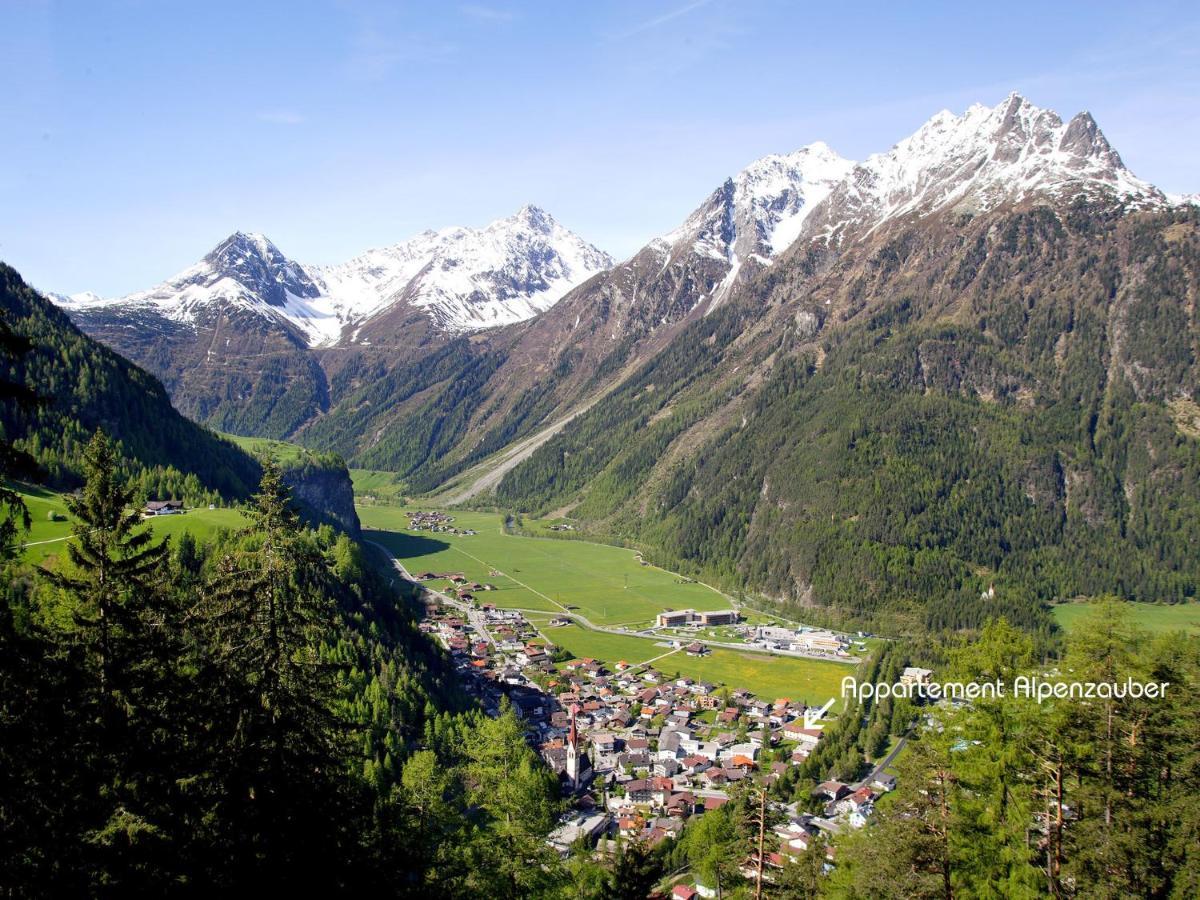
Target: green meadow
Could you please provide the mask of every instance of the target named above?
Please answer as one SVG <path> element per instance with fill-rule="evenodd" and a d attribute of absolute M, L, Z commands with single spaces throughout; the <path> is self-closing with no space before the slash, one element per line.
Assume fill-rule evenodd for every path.
<path fill-rule="evenodd" d="M 548 627 L 549 614 L 532 614 L 527 617 L 540 631 L 546 640 L 569 651 L 578 658 L 590 658 L 604 661 L 611 665 L 623 661 L 633 665 L 639 665 L 672 652 L 672 648 L 660 645 L 663 641 L 633 636 L 627 636 L 586 629 L 578 625 Z M 676 653 L 662 661 L 672 673 L 668 660 L 674 660 Z"/>
<path fill-rule="evenodd" d="M 1158 633 L 1182 630 L 1195 634 L 1200 633 L 1200 602 L 1186 603 L 1173 605 L 1129 602 L 1133 620 L 1140 628 L 1153 633 Z M 1096 605 L 1088 602 L 1073 602 L 1054 606 L 1052 612 L 1057 624 L 1070 634 Z"/>
<path fill-rule="evenodd" d="M 350 468 L 349 470 L 357 502 L 371 502 L 366 498 L 372 498 L 375 503 L 399 503 L 403 501 L 402 485 L 396 473 L 375 470 Z"/>
<path fill-rule="evenodd" d="M 32 563 L 38 563 L 63 553 L 71 532 L 72 524 L 61 496 L 53 492 L 34 488 L 24 488 L 20 491 L 29 509 L 32 521 L 30 532 L 23 536 L 23 558 Z M 241 527 L 248 521 L 239 510 L 219 508 L 211 510 L 205 508 L 189 510 L 183 514 L 146 520 L 156 536 L 175 536 L 188 531 L 200 540 L 222 528 L 233 529 Z M 59 518 L 51 522 L 50 512 L 56 513 Z"/>
<path fill-rule="evenodd" d="M 666 674 L 683 676 L 750 690 L 762 699 L 772 701 L 781 697 L 820 704 L 832 697 L 840 699 L 834 708 L 840 708 L 841 680 L 856 670 L 847 664 L 714 648 L 704 657 L 693 657 L 660 645 L 661 641 L 588 630 L 576 625 L 545 627 L 550 616 L 529 616 L 548 641 L 569 651 L 576 657 L 599 659 L 611 665 L 622 660 L 636 666 L 654 659 L 653 667 Z"/>
<path fill-rule="evenodd" d="M 284 441 L 266 438 L 248 437 L 226 433 L 221 433 L 222 437 L 232 442 L 251 455 L 268 455 L 273 457 L 282 464 L 300 459 L 303 454 L 307 452 L 304 448 L 296 444 Z"/>
<path fill-rule="evenodd" d="M 424 571 L 461 572 L 471 580 L 494 583 L 498 589 L 485 597 L 498 606 L 556 611 L 568 606 L 598 624 L 648 624 L 664 608 L 726 609 L 731 602 L 717 591 L 658 568 L 640 564 L 634 551 L 590 542 L 510 535 L 503 532 L 500 514 L 454 511 L 454 527 L 479 531 L 473 537 L 408 531 L 406 508 L 362 505 L 357 508 L 368 538 L 384 544 L 414 575 Z M 492 571 L 504 572 L 504 577 L 490 575 Z"/>

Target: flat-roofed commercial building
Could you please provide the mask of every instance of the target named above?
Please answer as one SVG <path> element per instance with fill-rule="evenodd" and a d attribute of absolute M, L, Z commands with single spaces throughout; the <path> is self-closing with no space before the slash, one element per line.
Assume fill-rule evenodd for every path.
<path fill-rule="evenodd" d="M 696 615 L 694 610 L 687 609 L 685 610 L 677 610 L 665 611 L 658 614 L 657 619 L 657 623 L 659 627 L 674 627 L 690 623 Z"/>
<path fill-rule="evenodd" d="M 739 614 L 734 610 L 729 610 L 711 611 L 699 613 L 699 620 L 702 624 L 707 626 L 714 625 L 735 624 L 739 619 Z"/>

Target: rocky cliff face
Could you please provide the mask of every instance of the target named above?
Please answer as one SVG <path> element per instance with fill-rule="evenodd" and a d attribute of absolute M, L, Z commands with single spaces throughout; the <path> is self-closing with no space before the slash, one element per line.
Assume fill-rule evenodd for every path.
<path fill-rule="evenodd" d="M 324 461 L 310 459 L 284 469 L 284 481 L 291 490 L 297 506 L 305 518 L 314 525 L 330 524 L 355 538 L 360 537 L 361 527 L 354 505 L 354 495 L 350 476 L 344 464 L 330 464 Z"/>

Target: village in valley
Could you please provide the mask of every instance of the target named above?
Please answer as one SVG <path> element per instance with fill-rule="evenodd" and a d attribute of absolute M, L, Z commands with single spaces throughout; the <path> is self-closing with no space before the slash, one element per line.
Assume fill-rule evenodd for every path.
<path fill-rule="evenodd" d="M 618 841 L 639 840 L 653 846 L 680 836 L 688 820 L 726 804 L 735 790 L 769 787 L 791 767 L 802 765 L 824 738 L 823 710 L 807 709 L 804 699 L 762 698 L 743 687 L 679 675 L 672 666 L 679 656 L 704 657 L 710 637 L 762 653 L 858 661 L 864 638 L 780 624 L 747 623 L 738 610 L 664 610 L 638 634 L 647 638 L 648 662 L 578 658 L 554 644 L 555 628 L 579 624 L 570 612 L 532 619 L 523 610 L 503 608 L 487 600 L 493 584 L 468 580 L 461 572 L 422 571 L 412 574 L 398 568 L 419 587 L 426 613 L 420 627 L 446 647 L 469 692 L 493 715 L 509 704 L 526 723 L 532 744 L 560 779 L 569 808 L 549 841 L 564 857 L 581 848 L 612 849 Z M 780 868 L 820 838 L 832 867 L 834 835 L 865 826 L 881 796 L 896 788 L 896 777 L 886 772 L 894 753 L 855 783 L 823 782 L 815 788 L 811 805 L 779 804 L 778 822 L 767 837 L 762 863 L 768 870 Z M 413 529 L 454 529 L 453 518 L 445 514 L 410 516 Z M 678 898 L 715 895 L 703 884 L 680 884 L 674 890 Z M 927 679 L 928 671 L 905 670 L 905 679 Z"/>

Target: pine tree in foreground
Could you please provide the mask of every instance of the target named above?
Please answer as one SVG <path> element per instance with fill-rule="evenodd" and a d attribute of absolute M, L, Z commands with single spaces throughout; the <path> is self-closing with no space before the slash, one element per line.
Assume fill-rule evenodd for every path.
<path fill-rule="evenodd" d="M 115 444 L 103 431 L 96 431 L 84 454 L 85 486 L 65 500 L 69 513 L 76 519 L 66 551 L 72 567 L 67 572 L 53 572 L 50 579 L 77 599 L 73 619 L 93 660 L 101 699 L 114 707 L 118 702 L 131 651 L 150 627 L 163 625 L 161 619 L 154 621 L 155 578 L 164 571 L 168 548 L 167 540 L 154 544 L 151 530 L 144 528 L 139 512 L 131 508 L 133 491 L 124 487 L 118 469 L 119 458 Z"/>

